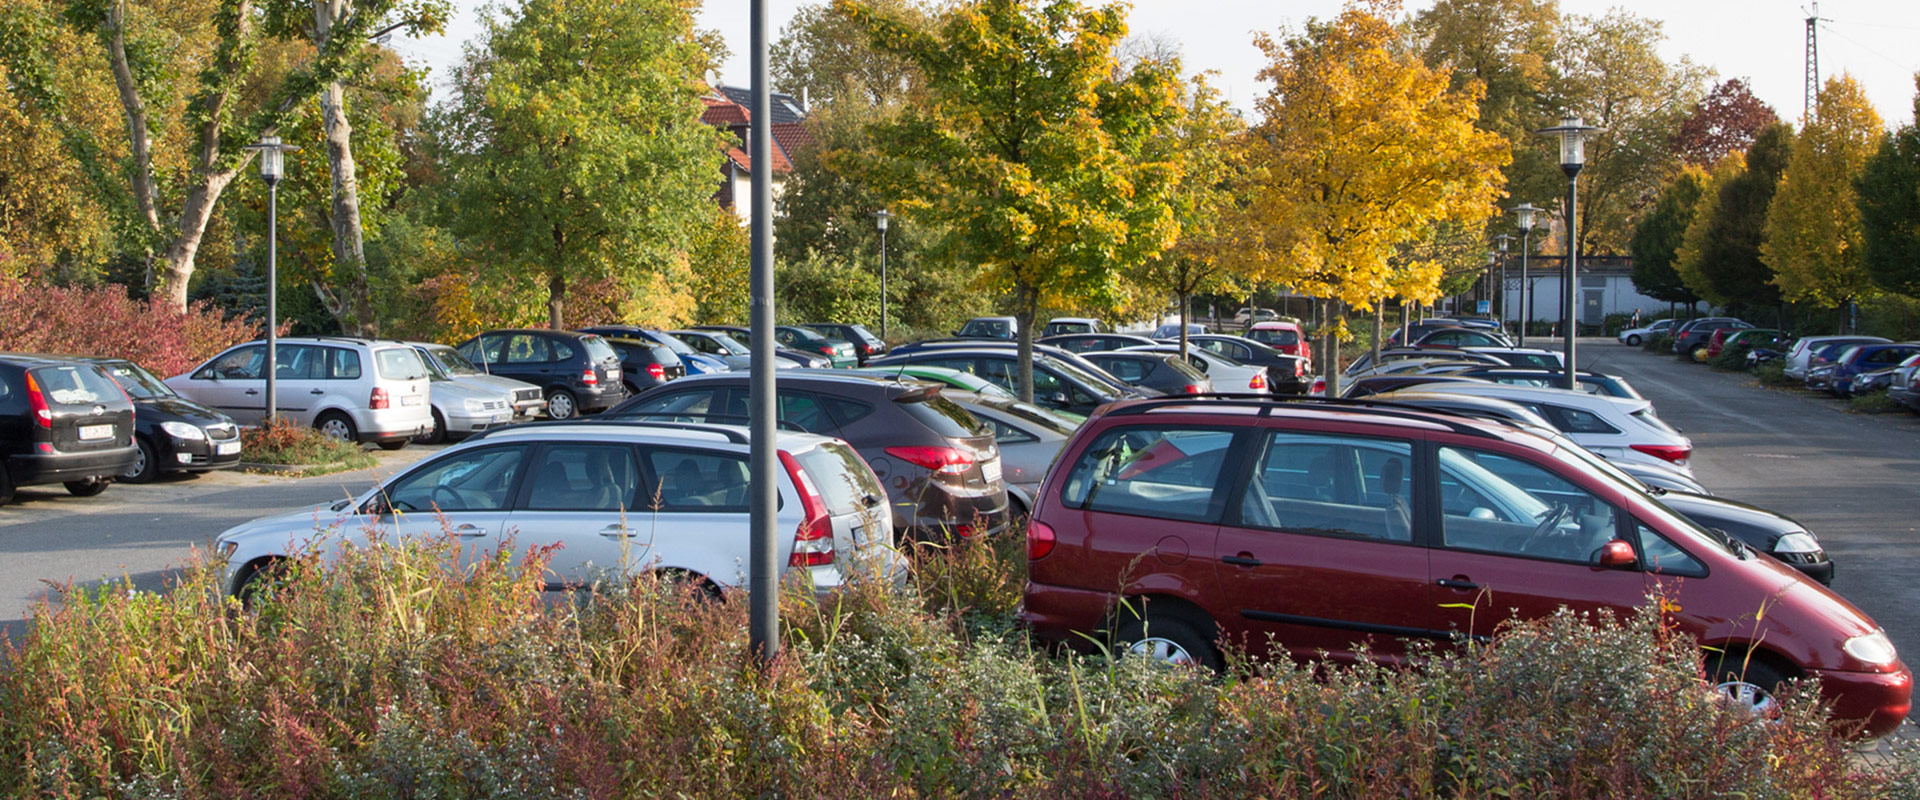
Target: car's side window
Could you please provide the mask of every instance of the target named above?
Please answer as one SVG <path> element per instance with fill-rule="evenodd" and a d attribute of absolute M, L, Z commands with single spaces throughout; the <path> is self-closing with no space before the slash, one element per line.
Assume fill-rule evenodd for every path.
<path fill-rule="evenodd" d="M 359 379 L 362 375 L 362 368 L 360 354 L 355 350 L 343 348 L 330 348 L 328 352 L 327 367 L 327 377 L 340 380 L 350 380 Z"/>
<path fill-rule="evenodd" d="M 1126 358 L 1107 357 L 1094 359 L 1095 364 L 1121 380 L 1131 383 L 1143 379 L 1145 371 L 1141 362 Z"/>
<path fill-rule="evenodd" d="M 795 340 L 795 335 L 792 331 L 786 330 L 776 330 L 774 337 L 778 343 L 791 346 Z"/>
<path fill-rule="evenodd" d="M 1616 536 L 1617 510 L 1610 504 L 1554 472 L 1518 458 L 1474 449 L 1448 446 L 1439 449 L 1443 545 L 1449 548 L 1587 563 L 1593 562 L 1599 549 Z"/>
<path fill-rule="evenodd" d="M 997 443 L 1003 445 L 1038 441 L 1037 438 L 1016 427 L 984 415 L 976 415 L 990 428 Z"/>
<path fill-rule="evenodd" d="M 644 498 L 636 507 L 636 491 L 640 484 L 640 471 L 631 447 L 620 444 L 593 444 L 568 442 L 549 445 L 541 454 L 531 474 L 532 485 L 526 503 L 528 509 L 552 511 L 615 512 L 646 507 Z"/>
<path fill-rule="evenodd" d="M 525 449 L 525 445 L 507 445 L 464 451 L 441 458 L 401 478 L 386 488 L 384 506 L 400 513 L 442 511 L 447 512 L 505 510 L 510 501 Z M 382 506 L 381 501 L 377 499 L 374 506 Z"/>
<path fill-rule="evenodd" d="M 832 416 L 838 425 L 845 426 L 865 417 L 873 411 L 872 405 L 830 396 L 820 396 L 816 398 Z"/>
<path fill-rule="evenodd" d="M 837 428 L 832 419 L 821 404 L 817 396 L 811 393 L 782 391 L 777 393 L 777 416 L 780 422 L 797 429 L 812 433 L 830 434 Z"/>
<path fill-rule="evenodd" d="M 481 337 L 477 342 L 477 347 L 470 342 L 467 349 L 461 349 L 462 354 L 479 363 L 488 364 L 496 364 L 502 362 L 502 356 L 507 337 L 500 334 L 492 334 Z"/>
<path fill-rule="evenodd" d="M 277 380 L 300 380 L 320 378 L 324 373 L 324 361 L 325 352 L 323 348 L 303 345 L 282 345 L 275 346 L 276 376 Z"/>
<path fill-rule="evenodd" d="M 551 360 L 560 361 L 571 360 L 576 354 L 576 348 L 567 341 L 560 339 L 549 340 L 551 351 Z"/>
<path fill-rule="evenodd" d="M 1638 524 L 1636 534 L 1644 568 L 1649 572 L 1660 574 L 1699 577 L 1707 575 L 1704 565 L 1666 538 L 1643 524 Z"/>
<path fill-rule="evenodd" d="M 966 358 L 940 358 L 918 361 L 914 363 L 927 366 L 950 369 L 970 374 L 979 374 L 975 359 L 968 357 Z M 990 380 L 996 380 L 992 375 L 982 375 Z"/>
<path fill-rule="evenodd" d="M 515 334 L 508 339 L 505 349 L 505 362 L 512 364 L 541 363 L 551 361 L 550 350 L 547 341 L 544 337 L 531 334 Z"/>
<path fill-rule="evenodd" d="M 747 512 L 749 503 L 749 474 L 746 459 L 736 454 L 686 449 L 662 449 L 648 449 L 646 456 L 650 476 L 642 494 L 641 509 L 668 512 Z"/>
<path fill-rule="evenodd" d="M 1583 410 L 1567 407 L 1543 404 L 1539 408 L 1557 428 L 1566 433 L 1601 434 L 1619 434 L 1619 430 L 1596 415 Z"/>
<path fill-rule="evenodd" d="M 210 367 L 211 377 L 222 379 L 260 379 L 264 376 L 265 349 L 264 345 L 255 345 L 234 350 L 216 360 Z"/>
<path fill-rule="evenodd" d="M 1062 496 L 1064 504 L 1082 510 L 1189 521 L 1218 520 L 1227 491 L 1222 478 L 1233 439 L 1232 430 L 1205 428 L 1166 428 L 1139 426 L 1112 429 L 1100 435 L 1078 456 L 1066 482 Z"/>
<path fill-rule="evenodd" d="M 716 389 L 699 389 L 664 394 L 634 404 L 621 410 L 620 417 L 643 417 L 655 420 L 683 422 L 728 422 L 728 420 L 709 420 L 709 416 L 714 412 L 713 405 Z"/>
<path fill-rule="evenodd" d="M 1412 446 L 1409 442 L 1370 438 L 1275 432 L 1268 437 L 1240 505 L 1240 520 L 1244 526 L 1402 542 L 1412 542 Z"/>

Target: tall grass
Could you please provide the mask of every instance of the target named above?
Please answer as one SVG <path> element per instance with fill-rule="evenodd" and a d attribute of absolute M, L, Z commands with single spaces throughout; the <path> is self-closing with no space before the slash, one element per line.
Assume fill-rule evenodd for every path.
<path fill-rule="evenodd" d="M 1708 700 L 1694 648 L 1650 610 L 1630 620 L 1583 620 L 1567 614 L 1507 630 L 1492 647 L 1437 655 L 1421 670 L 1253 665 L 1223 677 L 1032 648 L 1013 623 L 1025 557 L 1015 540 L 917 548 L 913 589 L 863 585 L 823 601 L 783 596 L 785 653 L 763 672 L 749 658 L 741 599 L 715 600 L 693 588 L 641 578 L 558 601 L 540 593 L 543 551 L 499 555 L 459 568 L 451 542 L 347 548 L 336 563 L 298 562 L 250 611 L 218 596 L 218 569 L 200 565 L 165 594 L 135 593 L 128 585 L 70 594 L 58 608 L 41 607 L 0 671 L 0 796 L 348 798 L 549 797 L 1653 797 L 1868 798 L 1912 789 L 1912 761 L 1869 770 L 1854 763 L 1806 696 L 1790 696 L 1779 716 L 1762 724 Z"/>

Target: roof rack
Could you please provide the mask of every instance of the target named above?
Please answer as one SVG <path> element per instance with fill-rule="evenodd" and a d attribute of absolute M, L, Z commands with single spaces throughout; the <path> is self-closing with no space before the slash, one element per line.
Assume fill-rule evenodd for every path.
<path fill-rule="evenodd" d="M 468 437 L 468 441 L 483 439 L 495 433 L 536 428 L 562 428 L 586 425 L 609 425 L 644 428 L 680 430 L 721 434 L 732 444 L 750 444 L 748 436 L 732 427 L 713 423 L 695 423 L 660 421 L 637 417 L 596 418 L 533 421 L 484 430 Z"/>
<path fill-rule="evenodd" d="M 1262 417 L 1270 415 L 1272 409 L 1289 405 L 1319 405 L 1345 410 L 1369 410 L 1379 415 L 1400 419 L 1434 422 L 1446 425 L 1455 433 L 1490 438 L 1499 438 L 1485 430 L 1446 419 L 1434 420 L 1433 416 L 1470 416 L 1408 404 L 1364 398 L 1335 398 L 1305 395 L 1268 395 L 1245 393 L 1197 393 L 1133 401 L 1107 412 L 1107 416 L 1141 414 L 1154 409 L 1172 405 L 1190 404 L 1195 399 L 1233 406 L 1260 408 Z"/>

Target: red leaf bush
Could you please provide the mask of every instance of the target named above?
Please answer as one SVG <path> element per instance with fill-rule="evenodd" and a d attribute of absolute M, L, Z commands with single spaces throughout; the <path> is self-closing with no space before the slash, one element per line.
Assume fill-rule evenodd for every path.
<path fill-rule="evenodd" d="M 113 284 L 96 287 L 53 287 L 0 278 L 0 350 L 8 351 L 126 358 L 163 377 L 182 373 L 229 346 L 260 336 L 261 325 L 240 316 L 228 317 L 205 300 L 191 305 L 184 313 L 170 308 L 163 299 L 139 300 L 129 297 L 124 286 Z"/>

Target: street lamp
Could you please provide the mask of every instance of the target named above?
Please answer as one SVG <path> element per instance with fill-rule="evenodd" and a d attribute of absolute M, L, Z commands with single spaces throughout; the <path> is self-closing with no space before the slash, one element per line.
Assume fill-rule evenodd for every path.
<path fill-rule="evenodd" d="M 890 216 L 888 210 L 882 209 L 874 214 L 880 237 L 881 270 L 880 313 L 880 337 L 884 343 L 887 338 L 887 323 L 888 319 L 887 308 L 888 297 L 887 290 L 887 261 L 886 238 Z"/>
<path fill-rule="evenodd" d="M 1497 255 L 1494 251 L 1487 251 L 1486 256 L 1486 262 L 1483 271 L 1481 301 L 1487 304 L 1486 312 L 1490 317 L 1493 313 L 1493 306 L 1491 298 L 1491 292 L 1483 290 L 1491 282 L 1493 269 L 1496 263 Z"/>
<path fill-rule="evenodd" d="M 269 187 L 269 271 L 267 283 L 268 307 L 266 330 L 267 352 L 265 379 L 265 412 L 263 422 L 270 424 L 277 414 L 277 188 L 284 176 L 284 152 L 300 150 L 296 147 L 282 144 L 278 136 L 263 136 L 259 143 L 243 146 L 243 149 L 258 151 L 260 175 Z"/>
<path fill-rule="evenodd" d="M 1500 321 L 1501 330 L 1505 330 L 1509 309 L 1506 308 L 1507 284 L 1507 266 L 1509 259 L 1508 253 L 1510 240 L 1517 237 L 1502 233 L 1493 238 L 1498 242 L 1500 263 L 1500 269 L 1499 290 L 1497 294 L 1499 309 L 1498 317 Z"/>
<path fill-rule="evenodd" d="M 1577 332 L 1575 313 L 1578 237 L 1577 177 L 1584 164 L 1584 143 L 1587 136 L 1605 129 L 1584 125 L 1580 117 L 1563 117 L 1560 125 L 1536 131 L 1541 134 L 1557 134 L 1560 138 L 1560 165 L 1568 178 L 1567 203 L 1567 257 L 1562 277 L 1563 285 L 1563 313 L 1565 342 L 1564 389 L 1577 390 L 1575 341 Z"/>
<path fill-rule="evenodd" d="M 1533 206 L 1530 202 L 1509 209 L 1517 214 L 1517 228 L 1522 231 L 1522 252 L 1520 301 L 1521 307 L 1518 341 L 1518 346 L 1525 347 L 1526 330 L 1531 320 L 1531 305 L 1529 301 L 1528 262 L 1530 251 L 1530 236 L 1535 224 L 1534 215 L 1545 210 Z"/>

